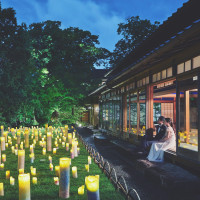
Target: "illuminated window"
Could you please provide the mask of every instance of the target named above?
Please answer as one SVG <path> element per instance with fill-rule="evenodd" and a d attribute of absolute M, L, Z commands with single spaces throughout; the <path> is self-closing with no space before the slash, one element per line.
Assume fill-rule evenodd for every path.
<path fill-rule="evenodd" d="M 153 80 L 151 81 L 156 82 L 157 78 L 156 79 L 157 75 L 158 74 L 154 74 L 153 76 Z"/>
<path fill-rule="evenodd" d="M 165 79 L 166 77 L 166 70 L 163 70 L 162 73 L 162 79 Z"/>
<path fill-rule="evenodd" d="M 161 72 L 157 73 L 157 80 L 158 82 L 161 78 L 161 73 L 159 73 Z"/>
<path fill-rule="evenodd" d="M 193 58 L 193 68 L 195 68 L 200 67 L 200 56 L 196 56 L 198 57 Z"/>
<path fill-rule="evenodd" d="M 177 68 L 177 73 L 179 74 L 184 72 L 184 63 L 182 63 L 178 65 Z"/>
<path fill-rule="evenodd" d="M 185 62 L 185 71 L 187 71 L 191 70 L 191 60 L 189 60 Z"/>
<path fill-rule="evenodd" d="M 172 67 L 171 67 L 167 69 L 167 77 L 172 77 Z"/>

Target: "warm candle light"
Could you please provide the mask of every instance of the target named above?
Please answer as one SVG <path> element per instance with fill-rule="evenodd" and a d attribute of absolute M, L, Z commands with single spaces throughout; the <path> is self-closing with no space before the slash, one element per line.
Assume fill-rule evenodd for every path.
<path fill-rule="evenodd" d="M 70 194 L 69 195 L 70 189 L 70 169 L 71 159 L 67 158 L 60 158 L 60 162 L 59 160 L 60 166 L 60 182 L 59 186 L 60 184 L 59 191 L 59 197 L 64 198 L 69 198 Z"/>
<path fill-rule="evenodd" d="M 15 149 L 15 155 L 18 155 L 18 151 L 19 150 Z"/>
<path fill-rule="evenodd" d="M 42 153 L 44 155 L 46 155 L 46 148 L 43 148 Z"/>
<path fill-rule="evenodd" d="M 6 148 L 8 148 L 8 143 L 5 143 Z"/>
<path fill-rule="evenodd" d="M 37 177 L 32 177 L 32 182 L 33 184 L 37 184 Z"/>
<path fill-rule="evenodd" d="M 47 134 L 47 151 L 52 151 L 52 134 L 53 133 L 49 132 Z"/>
<path fill-rule="evenodd" d="M 49 163 L 52 163 L 52 158 L 53 157 L 49 156 Z"/>
<path fill-rule="evenodd" d="M 10 185 L 14 185 L 15 183 L 15 177 L 14 179 L 11 175 L 10 178 Z"/>
<path fill-rule="evenodd" d="M 78 177 L 77 172 L 77 167 L 75 166 L 73 167 L 72 168 L 72 172 L 73 178 L 77 178 Z"/>
<path fill-rule="evenodd" d="M 0 169 L 3 170 L 4 168 L 4 163 L 0 164 Z"/>
<path fill-rule="evenodd" d="M 91 158 L 92 157 L 88 156 L 88 164 L 91 164 Z"/>
<path fill-rule="evenodd" d="M 29 130 L 26 129 L 24 134 L 25 140 L 25 148 L 29 148 Z"/>
<path fill-rule="evenodd" d="M 53 148 L 53 154 L 56 154 L 56 148 Z"/>
<path fill-rule="evenodd" d="M 85 183 L 87 190 L 87 192 L 88 200 L 100 200 L 99 191 L 99 175 L 95 175 L 97 176 L 87 176 L 85 179 Z"/>
<path fill-rule="evenodd" d="M 53 164 L 51 162 L 49 165 L 50 170 L 53 171 Z"/>
<path fill-rule="evenodd" d="M 0 183 L 0 196 L 4 196 L 4 187 L 3 183 Z"/>
<path fill-rule="evenodd" d="M 20 144 L 21 134 L 20 130 L 18 133 L 17 131 L 17 144 Z"/>
<path fill-rule="evenodd" d="M 70 133 L 69 132 L 68 137 L 69 144 L 72 144 L 72 134 Z"/>
<path fill-rule="evenodd" d="M 60 166 L 55 166 L 55 170 L 56 176 L 60 177 L 59 176 L 60 170 Z"/>
<path fill-rule="evenodd" d="M 66 151 L 69 151 L 69 143 L 66 143 Z"/>
<path fill-rule="evenodd" d="M 77 152 L 77 148 L 78 142 L 74 139 L 72 142 L 72 148 L 74 153 L 74 157 L 77 157 L 78 156 Z"/>
<path fill-rule="evenodd" d="M 86 164 L 85 167 L 86 171 L 89 172 L 89 164 Z"/>
<path fill-rule="evenodd" d="M 36 176 L 36 168 L 31 168 L 31 174 L 32 176 Z"/>
<path fill-rule="evenodd" d="M 28 174 L 21 174 L 18 176 L 19 188 L 19 200 L 29 200 L 31 199 L 30 190 L 30 175 Z"/>
<path fill-rule="evenodd" d="M 19 169 L 19 174 L 24 174 L 24 169 Z"/>
<path fill-rule="evenodd" d="M 55 185 L 59 185 L 59 178 L 58 177 L 54 177 L 54 183 Z"/>
<path fill-rule="evenodd" d="M 4 151 L 5 151 L 5 137 L 1 137 L 1 150 Z"/>
<path fill-rule="evenodd" d="M 82 186 L 78 188 L 78 195 L 84 195 L 84 191 L 85 185 L 82 185 Z"/>
<path fill-rule="evenodd" d="M 24 169 L 25 161 L 25 151 L 23 150 L 18 150 L 18 169 Z"/>
<path fill-rule="evenodd" d="M 6 179 L 9 179 L 10 177 L 10 170 L 7 170 L 6 173 Z"/>
<path fill-rule="evenodd" d="M 34 153 L 34 150 L 33 145 L 30 145 L 30 153 Z"/>
<path fill-rule="evenodd" d="M 6 162 L 6 154 L 2 154 L 2 162 Z"/>
<path fill-rule="evenodd" d="M 15 149 L 13 145 L 11 148 L 13 154 L 14 152 L 15 154 Z"/>

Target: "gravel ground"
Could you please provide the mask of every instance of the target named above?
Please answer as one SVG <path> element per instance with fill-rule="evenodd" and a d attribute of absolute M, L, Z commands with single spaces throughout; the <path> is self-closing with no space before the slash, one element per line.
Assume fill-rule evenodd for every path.
<path fill-rule="evenodd" d="M 199 194 L 188 193 L 187 191 L 183 191 L 180 193 L 170 191 L 163 188 L 157 183 L 150 180 L 150 179 L 146 178 L 139 172 L 135 168 L 134 164 L 133 159 L 130 154 L 122 150 L 115 145 L 110 143 L 106 145 L 96 144 L 94 143 L 94 139 L 91 130 L 90 130 L 86 128 L 79 128 L 78 131 L 79 133 L 84 139 L 86 141 L 102 155 L 104 159 L 110 163 L 111 167 L 114 167 L 118 176 L 123 175 L 127 183 L 128 188 L 135 188 L 138 193 L 141 199 L 142 200 L 196 200 L 200 200 L 200 198 Z"/>

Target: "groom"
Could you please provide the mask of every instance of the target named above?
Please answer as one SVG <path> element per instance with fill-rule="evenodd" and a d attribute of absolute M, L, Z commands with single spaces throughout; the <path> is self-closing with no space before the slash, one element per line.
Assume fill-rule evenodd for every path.
<path fill-rule="evenodd" d="M 158 120 L 158 125 L 154 128 L 156 128 L 156 135 L 152 140 L 148 141 L 147 138 L 148 137 L 144 137 L 143 145 L 143 149 L 146 150 L 150 145 L 151 147 L 151 144 L 155 142 L 159 142 L 165 135 L 166 131 L 166 126 L 164 125 L 165 119 L 165 117 L 161 116 L 160 116 Z"/>

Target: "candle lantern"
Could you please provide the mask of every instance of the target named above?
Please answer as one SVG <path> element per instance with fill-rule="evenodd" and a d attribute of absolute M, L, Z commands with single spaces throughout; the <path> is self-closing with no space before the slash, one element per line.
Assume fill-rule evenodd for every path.
<path fill-rule="evenodd" d="M 14 152 L 15 154 L 15 149 L 13 145 L 11 148 L 13 154 Z"/>
<path fill-rule="evenodd" d="M 66 143 L 66 151 L 69 151 L 69 143 Z"/>
<path fill-rule="evenodd" d="M 71 159 L 67 158 L 60 158 L 60 182 L 59 186 L 60 184 L 59 191 L 59 197 L 64 198 L 69 198 L 70 194 L 69 192 L 70 188 L 70 167 Z"/>
<path fill-rule="evenodd" d="M 70 132 L 68 135 L 68 140 L 69 144 L 72 144 L 72 134 Z"/>
<path fill-rule="evenodd" d="M 59 185 L 59 178 L 58 177 L 54 177 L 54 183 L 55 185 Z"/>
<path fill-rule="evenodd" d="M 6 172 L 6 179 L 10 179 L 10 171 L 8 169 Z"/>
<path fill-rule="evenodd" d="M 78 188 L 78 195 L 84 195 L 84 191 L 85 185 L 82 185 L 82 186 Z"/>
<path fill-rule="evenodd" d="M 50 171 L 53 171 L 53 164 L 51 162 L 49 165 Z"/>
<path fill-rule="evenodd" d="M 1 150 L 4 151 L 5 151 L 5 137 L 1 137 Z"/>
<path fill-rule="evenodd" d="M 52 158 L 53 157 L 49 156 L 49 163 L 52 163 Z"/>
<path fill-rule="evenodd" d="M 9 132 L 3 132 L 2 136 L 5 137 L 5 142 L 7 142 L 7 141 L 8 137 L 7 139 L 8 133 Z"/>
<path fill-rule="evenodd" d="M 77 172 L 77 167 L 75 166 L 73 167 L 72 168 L 72 172 L 73 178 L 77 178 L 78 177 Z"/>
<path fill-rule="evenodd" d="M 25 132 L 24 137 L 25 135 L 25 148 L 29 148 L 29 130 L 26 129 Z"/>
<path fill-rule="evenodd" d="M 25 161 L 25 151 L 23 150 L 18 150 L 18 169 L 24 169 Z"/>
<path fill-rule="evenodd" d="M 72 144 L 72 148 L 74 153 L 74 157 L 77 157 L 78 156 L 77 152 L 77 148 L 78 142 L 75 140 L 73 140 Z"/>
<path fill-rule="evenodd" d="M 32 163 L 34 163 L 34 153 L 32 153 L 29 155 L 31 162 Z"/>
<path fill-rule="evenodd" d="M 70 151 L 71 160 L 72 159 L 74 159 L 74 152 L 72 148 Z"/>
<path fill-rule="evenodd" d="M 37 177 L 32 177 L 32 182 L 33 184 L 37 184 Z"/>
<path fill-rule="evenodd" d="M 2 154 L 2 162 L 6 162 L 6 154 Z"/>
<path fill-rule="evenodd" d="M 21 134 L 21 132 L 19 130 L 17 133 L 17 144 L 20 144 Z"/>
<path fill-rule="evenodd" d="M 56 148 L 53 148 L 53 154 L 56 154 Z"/>
<path fill-rule="evenodd" d="M 68 135 L 68 125 L 65 125 L 65 137 L 69 136 Z"/>
<path fill-rule="evenodd" d="M 31 174 L 32 176 L 36 176 L 36 168 L 31 168 Z"/>
<path fill-rule="evenodd" d="M 15 183 L 15 177 L 14 179 L 11 175 L 10 178 L 10 185 L 14 185 Z"/>
<path fill-rule="evenodd" d="M 4 163 L 1 163 L 0 166 L 0 170 L 3 170 L 4 168 Z"/>
<path fill-rule="evenodd" d="M 4 187 L 3 183 L 0 183 L 0 196 L 4 196 Z"/>
<path fill-rule="evenodd" d="M 30 175 L 28 174 L 21 174 L 18 176 L 19 188 L 19 200 L 29 200 L 31 199 L 30 190 Z"/>
<path fill-rule="evenodd" d="M 19 169 L 19 174 L 24 174 L 24 169 Z"/>
<path fill-rule="evenodd" d="M 42 153 L 44 155 L 46 155 L 46 148 L 43 148 Z"/>
<path fill-rule="evenodd" d="M 89 172 L 89 164 L 86 164 L 85 167 L 86 171 Z"/>
<path fill-rule="evenodd" d="M 88 156 L 88 164 L 91 164 L 91 158 L 92 157 Z"/>
<path fill-rule="evenodd" d="M 55 166 L 55 170 L 56 176 L 58 176 L 59 178 L 60 170 L 60 166 Z"/>
<path fill-rule="evenodd" d="M 1 136 L 3 136 L 4 130 L 4 126 L 2 124 L 1 126 Z"/>
<path fill-rule="evenodd" d="M 95 175 L 97 176 L 87 176 L 85 179 L 85 183 L 87 190 L 87 192 L 88 200 L 100 200 L 99 189 L 99 175 Z"/>
<path fill-rule="evenodd" d="M 49 132 L 47 134 L 47 151 L 52 151 L 52 134 L 53 133 Z"/>
<path fill-rule="evenodd" d="M 34 144 L 30 145 L 30 153 L 34 153 L 34 150 L 33 145 Z"/>

